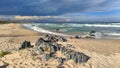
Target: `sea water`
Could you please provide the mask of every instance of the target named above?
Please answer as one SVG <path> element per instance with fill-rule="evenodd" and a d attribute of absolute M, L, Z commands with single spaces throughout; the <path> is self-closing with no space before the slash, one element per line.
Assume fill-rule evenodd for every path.
<path fill-rule="evenodd" d="M 96 33 L 95 33 L 97 38 L 112 39 L 120 39 L 120 23 L 110 23 L 106 24 L 102 23 L 103 24 L 99 23 L 99 24 L 94 23 L 90 24 L 84 23 L 80 24 L 82 23 L 30 23 L 32 24 L 28 23 L 30 24 L 22 24 L 25 26 L 31 29 L 44 33 L 59 35 L 68 36 L 74 36 L 79 35 L 81 36 L 87 34 L 91 31 L 96 31 Z"/>

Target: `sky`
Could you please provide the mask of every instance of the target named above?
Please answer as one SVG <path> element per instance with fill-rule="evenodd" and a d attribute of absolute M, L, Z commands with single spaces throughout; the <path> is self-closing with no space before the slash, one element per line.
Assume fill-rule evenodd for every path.
<path fill-rule="evenodd" d="M 37 19 L 49 21 L 49 20 L 58 21 L 83 21 L 90 22 L 88 21 L 94 22 L 98 21 L 99 22 L 120 22 L 120 0 L 0 0 L 0 17 L 1 19 L 5 18 L 18 19 Z"/>

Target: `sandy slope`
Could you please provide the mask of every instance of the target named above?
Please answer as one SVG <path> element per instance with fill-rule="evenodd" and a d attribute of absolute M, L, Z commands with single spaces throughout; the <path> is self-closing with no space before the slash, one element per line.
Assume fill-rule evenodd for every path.
<path fill-rule="evenodd" d="M 85 54 L 90 56 L 91 58 L 87 63 L 83 64 L 74 64 L 73 61 L 71 61 L 65 62 L 64 67 L 67 68 L 119 68 L 120 66 L 120 40 L 104 40 L 86 39 L 69 39 L 68 37 L 68 42 L 58 42 L 66 46 L 67 44 L 71 44 L 76 48 L 73 48 L 74 50 L 85 53 Z M 43 34 L 30 30 L 24 28 L 19 24 L 2 24 L 4 25 L 0 25 L 0 50 L 7 50 L 15 48 L 19 48 L 21 43 L 25 40 L 27 40 L 31 41 L 34 46 L 35 41 L 40 37 L 44 35 Z M 12 53 L 12 54 L 7 55 L 2 58 L 0 58 L 0 68 L 6 63 L 10 64 L 6 67 L 9 68 L 50 68 L 48 67 L 54 68 L 58 65 L 57 61 L 52 59 L 47 62 L 44 62 L 39 59 L 37 59 L 37 57 L 32 54 L 33 50 L 32 47 L 31 49 L 27 49 L 18 51 L 13 50 Z"/>

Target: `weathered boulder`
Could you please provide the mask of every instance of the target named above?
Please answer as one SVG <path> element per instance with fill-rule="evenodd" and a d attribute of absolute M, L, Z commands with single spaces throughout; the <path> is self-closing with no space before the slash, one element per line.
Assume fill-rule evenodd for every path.
<path fill-rule="evenodd" d="M 56 36 L 50 35 L 46 35 L 45 38 L 45 40 L 53 42 L 59 42 L 57 41 L 62 42 L 66 42 L 68 40 L 64 37 L 57 36 L 55 35 Z"/>
<path fill-rule="evenodd" d="M 60 37 L 59 36 L 58 41 L 63 42 L 67 42 L 67 39 L 64 37 Z"/>
<path fill-rule="evenodd" d="M 60 57 L 58 57 L 57 60 L 60 65 L 64 63 L 64 58 Z"/>
<path fill-rule="evenodd" d="M 48 61 L 52 56 L 55 60 L 56 58 L 59 64 L 63 64 L 65 61 L 65 60 L 69 61 L 67 60 L 73 60 L 75 64 L 76 62 L 76 64 L 79 63 L 85 63 L 91 58 L 83 53 L 78 52 L 69 48 L 73 47 L 71 46 L 73 45 L 70 45 L 66 46 L 66 47 L 60 44 L 59 44 L 55 42 L 62 39 L 62 41 L 67 41 L 63 39 L 65 38 L 58 39 L 61 37 L 58 38 L 56 35 L 56 37 L 52 36 L 52 37 L 48 35 L 47 34 L 46 39 L 41 38 L 39 39 L 38 40 L 35 45 L 36 49 L 35 47 L 37 53 L 43 55 L 42 59 L 46 61 Z M 67 57 L 65 59 L 61 57 L 58 57 L 58 55 L 56 55 L 57 51 L 59 51 L 64 55 Z"/>
<path fill-rule="evenodd" d="M 25 41 L 20 45 L 22 46 L 18 49 L 23 49 L 32 47 L 30 41 Z"/>
<path fill-rule="evenodd" d="M 50 54 L 44 54 L 42 57 L 43 62 L 44 61 L 48 61 L 51 57 Z"/>
<path fill-rule="evenodd" d="M 35 46 L 38 46 L 44 43 L 46 41 L 42 38 L 40 38 L 40 40 L 39 38 L 35 44 Z"/>
<path fill-rule="evenodd" d="M 38 54 L 43 54 L 44 53 L 44 49 L 41 47 L 37 47 L 39 48 L 36 48 L 35 52 Z"/>
<path fill-rule="evenodd" d="M 36 43 L 36 44 L 35 48 L 36 52 L 40 52 L 40 54 L 43 50 L 45 54 L 46 52 L 49 53 L 54 53 L 59 50 L 60 50 L 59 45 L 57 43 L 53 42 L 49 42 L 44 40 L 45 39 L 40 38 Z M 42 51 L 41 49 L 42 47 Z"/>
<path fill-rule="evenodd" d="M 64 50 L 64 55 L 65 55 L 67 60 L 73 59 L 72 60 L 76 63 L 83 63 L 81 62 L 85 63 L 86 62 L 91 58 L 83 53 L 77 52 L 73 50 L 69 49 L 65 51 Z"/>
<path fill-rule="evenodd" d="M 65 67 L 60 65 L 58 66 L 56 67 L 58 68 L 65 68 Z"/>
<path fill-rule="evenodd" d="M 76 39 L 81 39 L 81 36 L 75 36 Z"/>

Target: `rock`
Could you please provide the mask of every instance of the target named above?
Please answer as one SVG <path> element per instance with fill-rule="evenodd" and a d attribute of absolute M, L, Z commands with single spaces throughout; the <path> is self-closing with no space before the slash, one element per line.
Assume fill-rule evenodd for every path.
<path fill-rule="evenodd" d="M 43 54 L 43 55 L 42 59 L 46 61 L 47 61 L 52 57 L 55 59 L 57 59 L 59 64 L 63 64 L 65 60 L 66 59 L 67 60 L 73 60 L 76 64 L 79 63 L 85 63 L 91 58 L 83 53 L 77 52 L 69 48 L 73 47 L 71 46 L 73 45 L 69 45 L 66 47 L 60 44 L 56 43 L 56 41 L 60 40 L 64 42 L 65 41 L 67 40 L 64 40 L 64 38 L 56 36 L 51 36 L 47 35 L 46 38 L 46 40 L 45 40 L 42 38 L 41 38 L 37 41 L 35 45 L 36 45 L 36 49 L 35 47 L 37 53 L 38 51 L 38 54 Z M 65 58 L 59 57 L 55 55 L 57 51 L 59 51 L 64 55 L 67 57 L 64 59 Z"/>
<path fill-rule="evenodd" d="M 63 37 L 59 37 L 58 40 L 58 41 L 63 42 L 67 42 L 67 39 Z"/>
<path fill-rule="evenodd" d="M 56 67 L 58 68 L 65 68 L 65 67 L 60 65 L 58 66 Z"/>
<path fill-rule="evenodd" d="M 71 48 L 75 48 L 73 45 L 69 44 L 68 43 L 66 47 L 65 45 L 65 48 L 70 49 Z"/>
<path fill-rule="evenodd" d="M 64 63 L 64 59 L 60 57 L 58 57 L 57 60 L 60 65 Z"/>
<path fill-rule="evenodd" d="M 68 48 L 67 50 L 64 46 L 62 47 L 61 48 L 61 52 L 64 53 L 68 50 Z"/>
<path fill-rule="evenodd" d="M 45 42 L 46 41 L 42 38 L 40 38 L 40 40 L 39 38 L 35 44 L 35 46 L 39 46 Z"/>
<path fill-rule="evenodd" d="M 84 63 L 88 61 L 90 58 L 89 56 L 85 55 L 82 53 L 81 55 L 81 59 L 82 61 L 80 62 L 84 62 Z"/>
<path fill-rule="evenodd" d="M 81 39 L 81 37 L 79 36 L 75 36 L 76 39 Z"/>
<path fill-rule="evenodd" d="M 86 39 L 87 38 L 91 39 L 95 39 L 95 36 L 91 35 L 92 34 L 88 34 L 83 36 L 80 38 Z"/>
<path fill-rule="evenodd" d="M 45 38 L 45 40 L 53 42 L 58 42 L 58 41 L 62 42 L 66 42 L 68 40 L 64 37 L 60 37 L 55 35 L 55 36 L 50 35 L 46 35 Z"/>
<path fill-rule="evenodd" d="M 19 49 L 23 49 L 32 47 L 30 41 L 24 41 Z"/>
<path fill-rule="evenodd" d="M 2 66 L 0 63 L 0 68 L 7 68 L 8 65 L 9 67 L 9 63 L 7 63 L 3 61 L 2 62 Z"/>
<path fill-rule="evenodd" d="M 64 55 L 65 55 L 67 60 L 73 59 L 72 60 L 76 63 L 82 63 L 83 61 L 83 63 L 87 62 L 90 58 L 89 56 L 85 55 L 82 53 L 74 51 L 75 50 L 68 49 L 65 53 L 64 51 Z"/>
<path fill-rule="evenodd" d="M 57 50 L 56 46 L 52 45 L 50 47 L 50 53 L 55 53 Z"/>
<path fill-rule="evenodd" d="M 40 48 L 37 48 L 36 53 L 39 54 L 43 54 L 44 53 L 44 49 L 42 47 L 38 47 Z"/>
<path fill-rule="evenodd" d="M 55 44 L 57 45 L 53 45 L 56 47 L 56 51 L 60 51 L 60 46 L 62 45 L 59 44 Z"/>
<path fill-rule="evenodd" d="M 90 33 L 96 33 L 96 31 L 90 31 Z"/>
<path fill-rule="evenodd" d="M 47 35 L 44 37 L 46 41 L 55 42 L 57 42 L 56 36 L 48 35 Z"/>
<path fill-rule="evenodd" d="M 70 60 L 72 58 L 71 54 L 67 54 L 66 56 L 66 60 Z"/>
<path fill-rule="evenodd" d="M 88 56 L 83 54 L 84 53 L 75 52 L 77 53 L 72 54 L 72 59 L 73 59 L 75 63 L 84 63 L 86 62 L 91 58 L 89 57 Z"/>
<path fill-rule="evenodd" d="M 51 57 L 50 54 L 44 54 L 42 58 L 42 60 L 48 61 Z"/>

